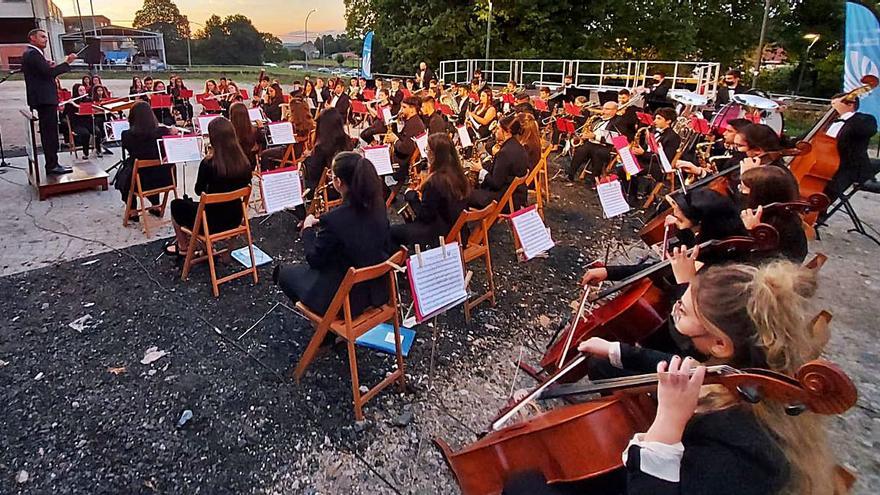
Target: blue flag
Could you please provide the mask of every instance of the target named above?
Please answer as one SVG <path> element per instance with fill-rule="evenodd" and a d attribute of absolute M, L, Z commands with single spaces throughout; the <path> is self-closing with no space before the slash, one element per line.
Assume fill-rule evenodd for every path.
<path fill-rule="evenodd" d="M 846 1 L 846 25 L 845 44 L 844 91 L 849 91 L 862 85 L 860 79 L 865 75 L 872 74 L 880 77 L 880 20 L 873 9 L 857 1 Z M 859 111 L 873 115 L 876 119 L 880 120 L 880 91 L 875 91 L 861 97 Z"/>
<path fill-rule="evenodd" d="M 364 39 L 362 57 L 361 75 L 366 79 L 372 80 L 371 63 L 372 42 L 374 33 L 371 31 L 366 34 Z"/>

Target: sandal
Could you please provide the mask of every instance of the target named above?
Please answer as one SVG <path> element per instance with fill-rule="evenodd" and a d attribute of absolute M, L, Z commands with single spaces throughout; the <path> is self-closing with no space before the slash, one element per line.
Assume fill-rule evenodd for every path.
<path fill-rule="evenodd" d="M 166 244 L 164 248 L 164 253 L 169 256 L 178 257 L 176 258 L 181 258 L 185 256 L 185 254 L 179 251 L 179 248 L 176 239 Z"/>

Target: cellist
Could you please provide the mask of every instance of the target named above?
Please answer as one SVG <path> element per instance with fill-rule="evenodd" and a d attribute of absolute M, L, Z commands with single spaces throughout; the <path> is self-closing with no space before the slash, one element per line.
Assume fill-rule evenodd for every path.
<path fill-rule="evenodd" d="M 831 103 L 832 108 L 838 113 L 839 117 L 833 121 L 825 134 L 837 139 L 837 147 L 840 159 L 840 166 L 834 177 L 826 186 L 825 193 L 832 201 L 841 195 L 852 185 L 873 178 L 878 172 L 877 168 L 871 163 L 867 152 L 870 139 L 877 133 L 877 121 L 872 115 L 859 112 L 859 97 L 849 99 L 845 98 L 846 93 L 840 93 L 833 97 Z"/>
<path fill-rule="evenodd" d="M 825 342 L 810 332 L 810 299 L 816 291 L 816 272 L 782 260 L 757 268 L 744 265 L 716 266 L 699 273 L 674 309 L 676 327 L 705 358 L 703 362 L 593 338 L 581 344 L 580 350 L 619 366 L 660 374 L 657 388 L 658 412 L 648 431 L 636 434 L 622 453 L 625 470 L 561 487 L 543 485 L 540 474 L 532 474 L 509 481 L 503 492 L 510 495 L 550 493 L 597 493 L 710 495 L 842 494 L 826 432 L 820 417 L 809 412 L 794 416 L 787 414 L 784 405 L 768 400 L 749 405 L 718 386 L 702 386 L 706 368 L 699 364 L 725 364 L 738 368 L 763 368 L 792 375 L 798 367 L 821 354 Z M 602 491 L 596 490 L 596 482 L 602 482 Z"/>

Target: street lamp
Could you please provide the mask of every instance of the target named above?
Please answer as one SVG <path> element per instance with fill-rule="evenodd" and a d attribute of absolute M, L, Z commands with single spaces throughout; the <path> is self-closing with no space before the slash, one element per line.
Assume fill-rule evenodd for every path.
<path fill-rule="evenodd" d="M 191 70 L 192 67 L 191 50 L 191 42 L 192 32 L 191 28 L 188 24 L 196 24 L 205 27 L 203 24 L 187 19 L 188 27 L 187 25 L 188 30 L 187 35 L 187 48 L 188 66 Z"/>
<path fill-rule="evenodd" d="M 810 41 L 809 45 L 807 47 L 804 58 L 801 65 L 801 69 L 799 77 L 796 88 L 794 93 L 795 95 L 799 94 L 800 89 L 804 75 L 806 67 L 808 63 L 809 59 L 809 54 L 811 49 L 819 39 L 821 35 L 813 33 L 803 35 L 803 39 Z"/>
<path fill-rule="evenodd" d="M 316 12 L 316 9 L 312 9 L 307 15 L 305 19 L 305 41 L 303 45 L 304 49 L 305 57 L 305 68 L 308 69 L 308 49 L 306 45 L 308 42 L 308 20 L 312 13 Z"/>
<path fill-rule="evenodd" d="M 493 4 L 491 0 L 489 0 L 488 4 L 489 8 L 489 13 L 487 25 L 486 41 L 485 56 L 486 61 L 489 59 L 490 41 L 492 14 Z"/>

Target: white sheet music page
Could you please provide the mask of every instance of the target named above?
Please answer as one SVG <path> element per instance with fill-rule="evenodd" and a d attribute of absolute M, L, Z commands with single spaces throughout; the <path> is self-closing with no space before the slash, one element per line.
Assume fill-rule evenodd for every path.
<path fill-rule="evenodd" d="M 265 209 L 268 213 L 272 213 L 303 204 L 301 184 L 299 173 L 296 169 L 289 167 L 288 168 L 280 169 L 262 174 L 262 196 Z"/>
<path fill-rule="evenodd" d="M 290 122 L 278 122 L 267 125 L 273 145 L 288 144 L 293 144 L 295 141 L 293 126 Z"/>
<path fill-rule="evenodd" d="M 381 108 L 383 122 L 387 123 L 392 121 L 393 118 L 390 107 L 386 106 Z"/>
<path fill-rule="evenodd" d="M 539 254 L 547 251 L 555 245 L 554 241 L 552 240 L 549 232 L 539 214 L 535 205 L 533 205 L 516 212 L 511 215 L 511 219 L 513 227 L 520 242 L 526 260 L 530 260 Z"/>
<path fill-rule="evenodd" d="M 211 121 L 221 116 L 222 115 L 209 115 L 201 116 L 197 117 L 198 128 L 201 135 L 208 135 L 208 126 Z"/>
<path fill-rule="evenodd" d="M 202 160 L 202 142 L 200 137 L 194 136 L 169 138 L 158 140 L 160 147 L 165 149 L 165 162 L 171 163 L 197 162 Z"/>
<path fill-rule="evenodd" d="M 617 136 L 612 138 L 612 142 L 620 157 L 625 171 L 631 176 L 637 175 L 641 170 L 629 146 L 628 139 L 624 136 Z"/>
<path fill-rule="evenodd" d="M 415 137 L 414 140 L 419 150 L 422 158 L 427 158 L 428 140 L 428 136 L 426 132 Z"/>
<path fill-rule="evenodd" d="M 462 147 L 465 148 L 472 146 L 473 144 L 470 136 L 465 125 L 457 125 L 457 131 L 460 141 Z"/>
<path fill-rule="evenodd" d="M 597 184 L 597 190 L 602 207 L 606 218 L 611 218 L 628 212 L 630 208 L 624 197 L 621 184 L 618 179 Z"/>
<path fill-rule="evenodd" d="M 380 145 L 378 146 L 369 146 L 363 148 L 365 158 L 371 162 L 375 168 L 378 175 L 385 175 L 392 174 L 393 170 L 390 155 L 390 145 Z"/>
<path fill-rule="evenodd" d="M 107 135 L 107 139 L 111 141 L 117 141 L 121 140 L 121 134 L 130 128 L 130 123 L 126 120 L 114 120 L 105 123 L 105 133 Z M 109 132 L 106 132 L 108 130 L 109 128 Z"/>
<path fill-rule="evenodd" d="M 265 121 L 261 108 L 257 107 L 258 108 L 248 108 L 248 112 L 251 122 Z"/>
<path fill-rule="evenodd" d="M 421 322 L 464 301 L 467 297 L 463 268 L 459 244 L 455 242 L 445 245 L 445 256 L 442 246 L 423 252 L 419 255 L 411 255 L 407 262 L 408 267 L 407 271 L 414 300 L 417 320 Z"/>

